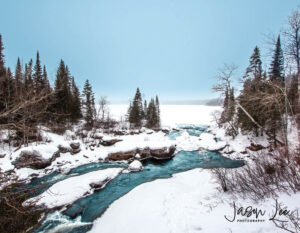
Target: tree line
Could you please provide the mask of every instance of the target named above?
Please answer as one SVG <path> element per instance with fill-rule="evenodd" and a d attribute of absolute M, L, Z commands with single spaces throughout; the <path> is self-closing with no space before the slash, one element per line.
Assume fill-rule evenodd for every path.
<path fill-rule="evenodd" d="M 135 127 L 139 127 L 144 126 L 151 128 L 159 128 L 160 126 L 160 114 L 159 99 L 157 95 L 155 99 L 153 98 L 152 97 L 148 105 L 146 100 L 143 102 L 141 93 L 139 89 L 140 88 L 137 88 L 136 93 L 133 99 L 130 104 L 128 111 L 128 120 L 130 124 L 131 124 Z"/>
<path fill-rule="evenodd" d="M 236 69 L 235 65 L 227 65 L 218 73 L 218 82 L 212 89 L 221 92 L 224 97 L 223 107 L 223 111 L 218 122 L 220 126 L 225 126 L 227 134 L 234 137 L 238 134 L 239 130 L 246 131 L 251 131 L 257 136 L 266 133 L 273 146 L 288 144 L 287 136 L 288 118 L 291 117 L 297 122 L 299 132 L 300 127 L 299 108 L 300 104 L 299 100 L 300 59 L 300 13 L 296 9 L 289 18 L 288 25 L 282 33 L 285 39 L 285 47 L 282 46 L 281 35 L 278 36 L 273 45 L 271 62 L 268 69 L 263 70 L 260 50 L 256 45 L 250 58 L 249 65 L 241 79 L 242 87 L 237 97 L 235 97 L 236 90 L 232 84 L 233 75 Z"/>
<path fill-rule="evenodd" d="M 32 140 L 36 140 L 37 134 L 37 127 L 39 124 L 56 125 L 60 125 L 68 123 L 75 123 L 83 117 L 86 121 L 86 125 L 92 126 L 96 114 L 94 94 L 91 86 L 88 80 L 86 80 L 82 94 L 81 94 L 73 76 L 72 76 L 68 67 L 63 60 L 60 61 L 55 80 L 54 87 L 51 87 L 48 77 L 46 65 L 42 65 L 39 52 L 37 52 L 35 62 L 32 59 L 22 67 L 20 58 L 18 58 L 14 74 L 10 68 L 5 66 L 4 53 L 4 47 L 2 41 L 2 37 L 0 34 L 0 125 L 2 129 L 10 129 L 17 132 L 10 136 L 22 143 L 27 143 Z"/>

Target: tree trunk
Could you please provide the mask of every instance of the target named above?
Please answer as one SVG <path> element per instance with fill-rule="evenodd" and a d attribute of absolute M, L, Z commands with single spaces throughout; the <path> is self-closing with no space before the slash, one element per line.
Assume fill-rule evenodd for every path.
<path fill-rule="evenodd" d="M 300 72 L 299 63 L 298 65 L 298 99 L 296 109 L 297 113 L 296 111 L 296 121 L 297 125 L 298 137 L 298 142 L 300 146 Z"/>

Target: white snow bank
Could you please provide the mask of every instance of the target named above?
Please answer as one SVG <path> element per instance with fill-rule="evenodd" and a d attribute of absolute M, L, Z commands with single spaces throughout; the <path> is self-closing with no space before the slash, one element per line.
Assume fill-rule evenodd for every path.
<path fill-rule="evenodd" d="M 201 147 L 208 150 L 220 150 L 220 149 L 225 147 L 226 146 L 226 142 L 222 141 L 218 141 L 217 143 L 215 136 L 209 133 L 202 133 L 200 136 L 200 147 Z"/>
<path fill-rule="evenodd" d="M 141 170 L 143 166 L 141 162 L 137 160 L 135 160 L 129 164 L 129 170 L 132 171 L 137 171 Z"/>
<path fill-rule="evenodd" d="M 72 203 L 83 196 L 87 192 L 91 190 L 90 184 L 94 182 L 100 182 L 104 181 L 108 178 L 112 179 L 116 177 L 122 170 L 122 168 L 109 168 L 104 170 L 100 170 L 77 176 L 69 178 L 54 184 L 50 188 L 40 195 L 32 199 L 37 201 L 37 205 L 44 205 L 49 208 L 52 208 L 65 205 L 66 204 Z"/>
<path fill-rule="evenodd" d="M 184 173 L 176 174 L 173 178 L 167 179 L 162 179 L 140 185 L 124 196 L 114 202 L 102 216 L 95 221 L 90 233 L 113 233 L 117 232 L 128 233 L 140 233 L 142 228 L 142 233 L 165 232 L 179 233 L 186 232 L 206 232 L 210 233 L 229 232 L 241 232 L 245 233 L 264 232 L 268 233 L 281 232 L 272 222 L 268 220 L 270 216 L 267 214 L 272 214 L 274 210 L 275 200 L 271 199 L 256 204 L 248 200 L 239 200 L 236 205 L 246 207 L 250 205 L 266 211 L 265 222 L 228 222 L 224 217 L 225 214 L 228 218 L 233 218 L 232 198 L 217 190 L 218 185 L 214 181 L 214 179 L 208 170 L 195 169 Z M 284 203 L 288 208 L 292 210 L 300 206 L 300 195 L 299 193 L 291 196 L 285 195 L 279 195 L 278 201 Z M 246 217 L 239 217 L 243 219 Z"/>
<path fill-rule="evenodd" d="M 178 151 L 179 150 L 191 151 L 198 150 L 201 148 L 209 150 L 218 150 L 226 146 L 226 142 L 222 141 L 216 141 L 214 135 L 209 133 L 203 133 L 199 136 L 201 137 L 193 136 L 189 135 L 188 132 L 183 132 L 180 136 L 175 139 L 177 147 Z"/>

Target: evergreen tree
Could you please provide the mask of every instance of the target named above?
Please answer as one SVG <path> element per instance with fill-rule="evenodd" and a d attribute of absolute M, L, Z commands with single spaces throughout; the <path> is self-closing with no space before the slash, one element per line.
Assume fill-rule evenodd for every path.
<path fill-rule="evenodd" d="M 54 90 L 55 92 L 55 99 L 53 108 L 56 113 L 60 115 L 57 120 L 60 122 L 61 121 L 63 122 L 66 118 L 70 117 L 70 110 L 72 99 L 70 87 L 69 73 L 68 69 L 65 65 L 63 60 L 61 60 L 59 67 L 57 71 Z"/>
<path fill-rule="evenodd" d="M 42 73 L 42 68 L 39 55 L 39 51 L 38 50 L 36 57 L 36 63 L 34 67 L 33 80 L 34 81 L 35 93 L 40 93 L 40 92 L 45 86 Z"/>
<path fill-rule="evenodd" d="M 157 110 L 154 99 L 151 99 L 151 101 L 149 103 L 147 111 L 147 127 L 151 128 L 153 127 L 157 127 L 158 125 L 158 121 L 159 121 L 158 119 Z"/>
<path fill-rule="evenodd" d="M 33 82 L 32 75 L 33 71 L 32 69 L 33 63 L 32 59 L 31 59 L 28 64 L 25 65 L 25 67 L 24 82 L 25 90 L 30 91 L 34 91 L 32 90 L 33 86 Z"/>
<path fill-rule="evenodd" d="M 5 66 L 4 57 L 3 51 L 4 49 L 2 41 L 2 37 L 0 33 L 0 77 L 2 77 L 6 74 L 6 70 Z"/>
<path fill-rule="evenodd" d="M 75 122 L 80 118 L 82 117 L 81 108 L 81 104 L 80 93 L 78 88 L 75 82 L 74 77 L 72 77 L 71 80 L 71 85 L 72 97 L 71 114 L 71 119 L 74 123 Z"/>
<path fill-rule="evenodd" d="M 274 51 L 273 59 L 271 63 L 269 74 L 270 79 L 271 81 L 275 81 L 279 83 L 283 84 L 284 80 L 284 61 L 283 52 L 281 48 L 280 36 L 278 36 L 278 37 L 275 50 Z"/>
<path fill-rule="evenodd" d="M 127 114 L 126 118 L 128 122 L 132 121 L 130 120 L 132 116 L 131 114 L 132 110 L 132 103 L 130 100 L 128 111 L 127 109 Z"/>
<path fill-rule="evenodd" d="M 143 109 L 144 115 L 144 119 L 148 118 L 147 117 L 147 109 L 148 107 L 147 102 L 148 101 L 144 100 L 144 105 Z"/>
<path fill-rule="evenodd" d="M 252 56 L 250 58 L 250 64 L 246 70 L 246 72 L 244 76 L 244 78 L 248 78 L 252 79 L 261 78 L 262 76 L 262 64 L 260 56 L 260 51 L 258 47 L 256 46 L 254 49 Z"/>
<path fill-rule="evenodd" d="M 275 85 L 279 85 L 283 88 L 285 84 L 284 73 L 284 60 L 283 53 L 281 47 L 280 36 L 278 36 L 277 42 L 275 47 L 273 59 L 270 66 L 269 76 L 271 82 L 266 91 L 270 100 L 268 106 L 267 110 L 268 116 L 265 116 L 266 122 L 266 128 L 268 131 L 271 138 L 270 138 L 273 142 L 276 148 L 276 134 L 281 127 L 282 129 L 282 114 L 284 111 L 285 102 L 285 98 L 278 90 Z"/>
<path fill-rule="evenodd" d="M 46 93 L 50 93 L 51 91 L 50 83 L 49 82 L 47 73 L 46 68 L 46 67 L 44 64 L 43 68 L 43 72 L 42 77 L 43 77 L 41 85 L 42 85 L 41 88 L 43 91 L 44 89 Z"/>
<path fill-rule="evenodd" d="M 142 99 L 141 94 L 139 89 L 138 87 L 134 98 L 132 102 L 131 109 L 129 115 L 129 121 L 130 123 L 135 125 L 135 126 L 139 127 L 141 126 L 141 122 L 143 117 L 143 110 Z"/>
<path fill-rule="evenodd" d="M 13 76 L 12 72 L 11 71 L 9 67 L 6 72 L 4 85 L 3 85 L 5 93 L 4 104 L 5 102 L 5 109 L 8 110 L 11 108 L 15 100 L 16 92 Z"/>
<path fill-rule="evenodd" d="M 2 41 L 2 37 L 0 33 L 0 112 L 2 112 L 5 108 L 5 101 L 6 95 L 5 90 L 6 74 L 6 70 L 5 66 L 4 57 L 3 51 L 4 49 Z"/>
<path fill-rule="evenodd" d="M 160 103 L 159 105 L 159 99 L 157 95 L 156 94 L 155 104 L 157 115 L 157 125 L 160 126 L 160 105 L 159 107 Z"/>
<path fill-rule="evenodd" d="M 265 118 L 263 110 L 264 106 L 262 103 L 263 94 L 266 89 L 265 79 L 266 81 L 266 73 L 262 71 L 262 64 L 260 56 L 260 52 L 258 47 L 255 47 L 254 51 L 250 59 L 250 63 L 246 71 L 244 78 L 246 78 L 243 85 L 243 90 L 238 98 L 239 102 L 253 118 L 257 122 L 263 127 L 265 123 Z M 238 123 L 242 130 L 253 131 L 257 136 L 259 132 L 257 125 L 252 122 L 242 109 L 239 108 L 237 112 L 237 119 Z"/>
<path fill-rule="evenodd" d="M 95 104 L 94 95 L 92 88 L 88 80 L 86 80 L 83 91 L 83 96 L 84 98 L 83 103 L 84 113 L 84 117 L 86 121 L 87 126 L 93 127 L 94 121 L 96 114 Z"/>
<path fill-rule="evenodd" d="M 15 79 L 16 91 L 18 94 L 20 98 L 21 96 L 23 81 L 23 77 L 22 68 L 20 61 L 20 60 L 18 57 L 17 64 L 15 72 Z"/>

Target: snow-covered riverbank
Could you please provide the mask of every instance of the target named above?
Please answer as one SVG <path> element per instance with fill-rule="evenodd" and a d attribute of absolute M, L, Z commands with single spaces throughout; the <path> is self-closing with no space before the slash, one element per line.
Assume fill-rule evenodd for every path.
<path fill-rule="evenodd" d="M 225 130 L 217 127 L 214 121 L 213 112 L 220 110 L 220 107 L 195 106 L 161 106 L 162 124 L 165 130 L 157 132 L 144 128 L 137 132 L 120 129 L 125 135 L 114 135 L 100 130 L 93 132 L 84 132 L 85 137 L 83 138 L 75 134 L 76 128 L 67 131 L 62 135 L 54 134 L 43 128 L 43 142 L 31 144 L 18 150 L 12 147 L 2 146 L 0 154 L 6 153 L 5 157 L 0 159 L 0 167 L 2 171 L 12 170 L 22 179 L 50 174 L 56 170 L 65 175 L 72 169 L 84 164 L 104 162 L 110 153 L 131 151 L 148 147 L 153 149 L 164 148 L 176 145 L 176 151 L 198 151 L 205 150 L 220 151 L 225 157 L 245 159 L 250 161 L 255 155 L 250 146 L 257 145 L 268 147 L 267 137 L 257 137 L 239 134 L 234 140 L 229 136 L 225 136 Z M 144 232 L 235 232 L 281 232 L 269 221 L 254 223 L 230 223 L 225 219 L 224 215 L 232 216 L 232 197 L 223 193 L 210 171 L 199 168 L 177 174 L 168 179 L 161 179 L 139 185 L 128 193 L 114 202 L 100 218 L 96 220 L 91 232 L 118 232 L 129 233 L 140 232 L 142 228 Z M 103 170 L 89 172 L 80 175 L 76 174 L 54 184 L 47 190 L 39 196 L 38 204 L 51 208 L 69 204 L 83 197 L 93 193 L 92 183 L 104 184 L 110 180 L 118 177 L 123 168 L 108 168 Z M 42 169 L 24 168 L 15 168 L 15 162 L 24 151 L 35 151 L 45 160 L 51 159 L 56 152 L 60 150 L 60 155 L 52 161 L 50 165 Z M 251 205 L 269 211 L 273 210 L 274 200 L 269 199 L 262 202 L 254 203 L 249 200 L 239 200 L 235 201 L 244 207 Z M 292 202 L 300 203 L 300 195 L 287 196 L 283 194 L 277 198 L 291 209 L 297 208 Z M 127 107 L 123 105 L 111 105 L 111 115 L 117 119 L 124 117 Z M 133 168 L 138 163 L 138 170 L 142 169 L 139 159 L 140 155 L 136 154 Z M 178 134 L 173 138 L 168 136 L 168 132 L 175 128 L 174 132 Z M 111 143 L 112 138 L 115 142 L 111 145 L 107 146 L 99 145 L 105 141 Z M 193 125 L 209 126 L 193 131 Z M 76 150 L 78 144 L 80 149 L 74 153 L 73 146 Z M 179 125 L 188 125 L 180 129 Z"/>
<path fill-rule="evenodd" d="M 99 219 L 95 221 L 91 233 L 113 233 L 117 232 L 128 233 L 137 233 L 141 232 L 150 233 L 154 232 L 191 233 L 199 232 L 212 233 L 226 232 L 241 233 L 250 233 L 265 232 L 269 233 L 284 232 L 283 230 L 279 230 L 269 219 L 275 210 L 275 199 L 269 199 L 262 202 L 253 203 L 253 201 L 240 199 L 236 200 L 236 205 L 246 207 L 250 205 L 254 208 L 258 208 L 266 211 L 266 215 L 259 218 L 265 222 L 230 222 L 224 218 L 225 214 L 231 221 L 233 218 L 233 200 L 231 196 L 226 194 L 218 189 L 219 186 L 209 170 L 199 169 L 189 171 L 177 174 L 169 179 L 158 180 L 140 185 L 130 192 L 112 204 L 104 214 Z M 283 194 L 278 197 L 278 201 L 281 202 L 291 210 L 295 209 L 300 203 L 300 193 L 290 196 Z"/>

